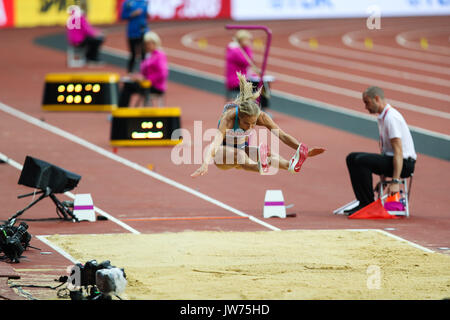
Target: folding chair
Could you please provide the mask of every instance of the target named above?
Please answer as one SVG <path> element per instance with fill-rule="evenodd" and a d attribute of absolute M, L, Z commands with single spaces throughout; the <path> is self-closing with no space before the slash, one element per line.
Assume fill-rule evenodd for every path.
<path fill-rule="evenodd" d="M 408 177 L 400 179 L 401 191 L 405 200 L 404 206 L 406 210 L 402 211 L 388 211 L 389 214 L 410 217 L 410 212 L 409 208 L 411 189 L 412 185 L 413 173 Z M 393 181 L 387 181 L 384 176 L 380 176 L 380 182 L 375 186 L 374 191 L 378 193 L 378 199 L 381 199 L 383 206 L 388 196 L 387 194 L 384 194 L 384 188 Z M 343 214 L 345 210 L 349 210 L 354 208 L 359 205 L 359 201 L 355 199 L 341 207 L 334 210 L 332 214 Z M 408 183 L 408 178 L 409 180 L 409 186 Z"/>
<path fill-rule="evenodd" d="M 400 211 L 388 211 L 389 214 L 410 217 L 409 202 L 413 177 L 413 173 L 408 177 L 400 179 L 400 193 L 403 194 L 404 202 L 403 204 L 406 210 Z M 380 181 L 375 188 L 378 192 L 378 198 L 381 199 L 383 206 L 388 195 L 384 193 L 384 189 L 388 184 L 392 183 L 392 180 L 386 180 L 385 176 L 380 176 Z M 409 180 L 409 186 L 408 183 L 408 178 Z"/>

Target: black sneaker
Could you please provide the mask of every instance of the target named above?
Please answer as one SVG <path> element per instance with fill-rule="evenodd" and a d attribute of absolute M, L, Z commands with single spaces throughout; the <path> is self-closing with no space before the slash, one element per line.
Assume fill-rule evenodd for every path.
<path fill-rule="evenodd" d="M 343 213 L 345 216 L 349 216 L 363 208 L 364 206 L 359 205 L 357 207 L 350 209 L 346 210 L 345 209 Z"/>

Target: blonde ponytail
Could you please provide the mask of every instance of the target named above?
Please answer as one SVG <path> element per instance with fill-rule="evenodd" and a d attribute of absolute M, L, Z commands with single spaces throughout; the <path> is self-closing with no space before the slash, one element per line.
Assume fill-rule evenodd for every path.
<path fill-rule="evenodd" d="M 249 116 L 259 116 L 261 111 L 256 101 L 261 93 L 261 88 L 255 92 L 253 90 L 253 84 L 247 81 L 245 76 L 238 72 L 237 71 L 237 75 L 239 79 L 240 85 L 240 93 L 233 102 L 239 106 L 239 111 L 243 114 Z"/>

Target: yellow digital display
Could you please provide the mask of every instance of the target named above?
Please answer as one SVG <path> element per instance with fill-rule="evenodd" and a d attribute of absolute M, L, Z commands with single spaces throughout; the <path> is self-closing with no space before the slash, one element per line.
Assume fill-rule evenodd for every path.
<path fill-rule="evenodd" d="M 46 75 L 42 109 L 49 111 L 111 111 L 117 107 L 119 93 L 118 85 L 120 78 L 119 74 L 111 73 L 57 73 Z"/>
<path fill-rule="evenodd" d="M 166 108 L 151 107 L 147 108 L 120 108 L 113 110 L 112 114 L 111 135 L 111 145 L 116 146 L 149 146 L 174 145 L 182 142 L 182 139 L 171 140 L 173 131 L 180 128 L 180 117 L 181 113 L 179 108 Z"/>

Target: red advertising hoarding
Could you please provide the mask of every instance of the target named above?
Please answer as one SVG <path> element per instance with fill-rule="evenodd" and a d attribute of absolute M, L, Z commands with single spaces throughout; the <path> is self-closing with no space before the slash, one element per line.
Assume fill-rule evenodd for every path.
<path fill-rule="evenodd" d="M 213 19 L 229 19 L 231 15 L 230 0 L 149 0 L 148 13 L 150 20 L 158 20 L 162 21 L 167 20 L 180 20 Z M 120 18 L 122 5 L 125 0 L 118 0 L 118 21 Z"/>
<path fill-rule="evenodd" d="M 5 27 L 10 27 L 14 26 L 14 12 L 13 5 L 14 0 L 0 0 L 0 28 Z"/>
<path fill-rule="evenodd" d="M 148 0 L 148 14 L 149 20 L 158 21 L 187 20 L 195 20 L 230 19 L 231 15 L 231 0 Z M 30 14 L 29 6 L 27 0 L 0 0 L 0 28 L 5 27 L 24 27 L 23 20 L 27 21 L 30 19 L 17 19 L 17 17 L 25 16 Z M 113 6 L 116 6 L 116 21 L 121 21 L 122 4 L 127 0 L 112 0 L 116 2 Z M 58 5 L 59 2 L 48 2 L 54 6 Z M 31 3 L 36 7 L 37 0 Z"/>

